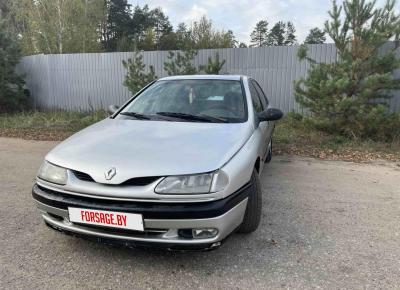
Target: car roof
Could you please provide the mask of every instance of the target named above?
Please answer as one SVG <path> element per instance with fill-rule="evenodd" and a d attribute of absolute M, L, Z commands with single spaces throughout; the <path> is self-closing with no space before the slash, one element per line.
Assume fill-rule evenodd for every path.
<path fill-rule="evenodd" d="M 241 79 L 242 75 L 213 75 L 209 74 L 211 75 L 186 75 L 170 76 L 161 78 L 158 80 L 186 80 L 190 79 L 197 80 L 204 80 L 202 79 L 211 80 L 233 80 L 238 81 Z"/>

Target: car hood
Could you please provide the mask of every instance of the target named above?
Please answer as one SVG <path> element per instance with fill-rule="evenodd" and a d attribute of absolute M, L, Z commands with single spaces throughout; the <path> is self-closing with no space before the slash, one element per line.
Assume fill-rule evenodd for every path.
<path fill-rule="evenodd" d="M 252 127 L 248 123 L 209 123 L 187 122 L 151 121 L 119 119 L 108 118 L 89 127 L 77 133 L 58 145 L 46 156 L 46 160 L 57 165 L 89 174 L 95 181 L 103 183 L 118 184 L 134 177 L 159 176 L 190 174 L 208 172 L 215 170 L 223 166 L 244 144 L 252 134 Z M 109 182 L 105 178 L 105 171 L 115 166 L 117 173 Z"/>

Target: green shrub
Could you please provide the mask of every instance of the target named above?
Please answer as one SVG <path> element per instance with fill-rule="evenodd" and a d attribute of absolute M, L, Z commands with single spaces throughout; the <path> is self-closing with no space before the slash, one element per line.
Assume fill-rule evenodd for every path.
<path fill-rule="evenodd" d="M 214 74 L 218 75 L 220 72 L 226 61 L 224 60 L 220 61 L 219 53 L 217 52 L 214 59 L 211 57 L 208 58 L 208 61 L 206 65 L 200 65 L 199 68 L 200 71 L 204 71 L 207 74 Z"/>
<path fill-rule="evenodd" d="M 298 121 L 304 120 L 303 119 L 303 115 L 300 114 L 295 112 L 288 112 L 285 117 L 289 120 Z"/>
<path fill-rule="evenodd" d="M 400 81 L 394 78 L 393 71 L 400 68 L 400 59 L 396 57 L 396 51 L 400 42 L 396 41 L 386 46 L 385 52 L 381 53 L 382 46 L 391 40 L 399 38 L 400 16 L 395 7 L 395 1 L 388 1 L 382 9 L 375 8 L 375 2 L 345 0 L 342 7 L 333 2 L 333 8 L 329 13 L 331 20 L 326 22 L 325 29 L 336 45 L 338 60 L 331 63 L 321 63 L 307 56 L 307 46 L 302 46 L 299 50 L 298 55 L 300 59 L 306 59 L 310 64 L 308 75 L 295 83 L 296 101 L 310 110 L 311 114 L 310 124 L 329 133 L 339 134 L 355 139 L 391 140 L 399 136 L 399 114 L 390 114 L 385 101 L 391 97 L 391 91 L 400 89 Z M 345 15 L 341 15 L 343 9 Z"/>
<path fill-rule="evenodd" d="M 154 67 L 150 65 L 149 68 L 149 72 L 145 73 L 146 66 L 143 62 L 143 56 L 137 51 L 135 51 L 133 57 L 128 59 L 127 61 L 124 60 L 122 61 L 123 65 L 127 70 L 127 74 L 125 77 L 124 84 L 133 95 L 134 95 L 138 92 L 144 87 L 151 82 L 158 78 L 155 74 Z"/>
<path fill-rule="evenodd" d="M 15 69 L 21 57 L 19 48 L 15 38 L 6 30 L 5 23 L 0 21 L 0 113 L 18 111 L 24 110 L 28 108 L 28 99 L 27 94 L 23 87 L 24 83 L 23 79 L 16 74 Z"/>
<path fill-rule="evenodd" d="M 168 55 L 167 57 L 168 61 L 164 62 L 164 69 L 169 76 L 178 75 L 189 75 L 198 73 L 196 67 L 194 67 L 193 62 L 194 57 L 198 54 L 197 50 L 189 49 L 190 50 L 185 50 L 181 52 L 177 52 L 169 51 Z"/>
<path fill-rule="evenodd" d="M 400 139 L 400 113 L 389 113 L 386 107 L 387 106 L 379 105 L 369 109 L 369 111 L 361 111 L 363 112 L 353 114 L 351 120 L 336 118 L 338 119 L 324 118 L 322 116 L 305 118 L 303 121 L 316 129 L 324 131 L 330 134 L 339 134 L 352 139 L 369 139 L 377 141 L 392 141 L 396 139 Z"/>

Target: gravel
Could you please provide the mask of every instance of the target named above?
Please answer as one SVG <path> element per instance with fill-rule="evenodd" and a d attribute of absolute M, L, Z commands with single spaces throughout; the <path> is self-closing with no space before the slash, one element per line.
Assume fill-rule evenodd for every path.
<path fill-rule="evenodd" d="M 57 143 L 0 138 L 0 217 L 1 225 L 0 248 L 0 288 L 11 289 L 69 289 L 74 288 L 129 289 L 196 289 L 209 288 L 213 289 L 318 288 L 354 289 L 377 288 L 400 289 L 400 168 L 397 164 L 382 161 L 364 164 L 336 161 L 327 161 L 291 156 L 276 156 L 262 174 L 263 196 L 263 215 L 260 228 L 254 233 L 249 235 L 233 234 L 219 249 L 208 252 L 171 252 L 113 247 L 63 235 L 46 227 L 34 206 L 30 192 L 36 172 L 44 156 Z"/>

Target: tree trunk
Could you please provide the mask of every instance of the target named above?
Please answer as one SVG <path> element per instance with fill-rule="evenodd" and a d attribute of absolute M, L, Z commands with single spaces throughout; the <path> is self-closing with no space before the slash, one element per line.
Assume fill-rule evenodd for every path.
<path fill-rule="evenodd" d="M 61 12 L 61 1 L 63 0 L 57 0 L 58 25 L 58 30 L 57 34 L 58 34 L 57 38 L 58 38 L 58 51 L 61 55 L 63 52 L 63 42 L 62 44 L 63 38 L 63 28 Z"/>

